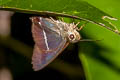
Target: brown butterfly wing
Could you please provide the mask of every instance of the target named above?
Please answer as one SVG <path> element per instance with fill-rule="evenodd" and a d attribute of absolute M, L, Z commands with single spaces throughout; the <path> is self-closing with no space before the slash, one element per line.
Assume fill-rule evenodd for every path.
<path fill-rule="evenodd" d="M 35 45 L 32 58 L 33 69 L 36 71 L 41 69 L 51 62 L 54 58 L 56 58 L 59 53 L 61 53 L 62 50 L 67 46 L 66 39 L 62 38 L 63 37 L 56 32 L 50 29 L 49 27 L 55 27 L 57 26 L 51 23 L 46 21 L 45 23 L 43 20 L 39 20 L 37 21 L 36 17 L 35 19 L 32 26 L 32 30 L 33 36 L 35 43 Z M 37 23 L 40 22 L 40 24 Z M 50 24 L 45 24 L 48 23 Z"/>
<path fill-rule="evenodd" d="M 32 62 L 34 71 L 36 71 L 40 70 L 46 66 L 58 56 L 65 48 L 64 44 L 57 49 L 53 51 L 48 52 L 50 51 L 44 52 L 42 52 L 39 48 L 39 47 L 35 45 L 34 48 L 32 59 Z M 69 44 L 65 44 L 67 48 L 67 46 Z"/>

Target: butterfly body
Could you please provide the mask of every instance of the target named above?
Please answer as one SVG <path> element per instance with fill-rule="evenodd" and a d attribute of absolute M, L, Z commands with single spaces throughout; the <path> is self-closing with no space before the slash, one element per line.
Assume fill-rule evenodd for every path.
<path fill-rule="evenodd" d="M 54 18 L 49 18 L 37 17 L 33 17 L 31 18 L 32 22 L 32 30 L 33 38 L 35 42 L 35 44 L 33 52 L 32 60 L 33 68 L 35 71 L 39 70 L 43 68 L 52 61 L 66 48 L 69 43 L 73 43 L 78 42 L 81 38 L 79 32 L 77 32 L 76 27 L 78 25 L 74 25 L 74 23 L 66 23 L 62 21 L 53 19 Z"/>

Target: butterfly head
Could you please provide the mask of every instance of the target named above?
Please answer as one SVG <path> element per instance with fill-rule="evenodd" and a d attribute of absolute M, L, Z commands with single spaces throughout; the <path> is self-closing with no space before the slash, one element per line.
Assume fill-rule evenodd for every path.
<path fill-rule="evenodd" d="M 69 27 L 68 33 L 67 31 L 68 39 L 71 43 L 73 43 L 78 42 L 81 38 L 80 34 L 79 33 L 76 28 L 78 26 L 73 24 L 75 23 L 72 23 L 67 25 L 69 25 L 68 29 Z"/>

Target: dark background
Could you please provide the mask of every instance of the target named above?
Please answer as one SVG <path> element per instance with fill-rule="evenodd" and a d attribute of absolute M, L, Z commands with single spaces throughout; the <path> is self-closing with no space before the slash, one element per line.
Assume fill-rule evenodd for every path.
<path fill-rule="evenodd" d="M 31 27 L 31 22 L 29 18 L 35 15 L 31 15 L 20 13 L 15 13 L 12 17 L 11 22 L 12 20 L 11 29 L 11 37 L 25 45 L 26 45 L 31 48 L 30 51 L 26 51 L 24 52 L 29 52 L 31 53 L 22 53 L 18 51 L 18 52 L 11 48 L 7 46 L 1 46 L 4 50 L 5 54 L 3 55 L 5 56 L 4 60 L 4 64 L 2 66 L 10 69 L 14 80 L 29 80 L 27 79 L 34 80 L 48 79 L 57 80 L 85 80 L 84 74 L 81 63 L 78 57 L 78 47 L 77 43 L 75 44 L 71 44 L 57 57 L 57 61 L 56 58 L 53 62 L 43 69 L 37 72 L 33 71 L 31 63 L 32 49 L 34 45 L 34 42 L 32 38 Z M 15 44 L 13 48 L 17 48 L 18 46 L 21 51 L 24 47 L 18 45 L 13 42 L 12 44 Z M 72 68 L 68 66 L 67 67 L 62 64 L 69 64 L 74 67 L 72 67 Z M 79 68 L 79 70 L 75 69 L 76 67 L 77 65 Z M 55 65 L 56 63 L 59 64 L 59 67 L 58 67 Z M 71 74 L 75 74 L 74 73 L 78 75 L 75 75 L 71 76 Z M 29 56 L 25 56 L 28 55 L 29 54 Z M 64 66 L 66 68 L 64 69 Z M 63 71 L 65 70 L 66 70 L 67 71 Z M 27 50 L 29 50 L 28 48 Z M 60 70 L 59 68 L 60 66 Z M 68 69 L 72 69 L 70 70 Z M 56 67 L 58 68 L 55 68 Z"/>

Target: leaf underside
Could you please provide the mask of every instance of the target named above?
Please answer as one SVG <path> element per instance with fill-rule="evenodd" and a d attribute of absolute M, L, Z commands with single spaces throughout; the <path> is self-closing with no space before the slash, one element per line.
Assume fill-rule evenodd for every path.
<path fill-rule="evenodd" d="M 100 25 L 118 34 L 119 34 L 119 32 L 115 26 L 114 26 L 109 22 L 108 22 L 103 19 L 107 18 L 111 20 L 118 20 L 100 10 L 93 6 L 82 0 L 67 0 L 61 1 L 63 0 L 56 0 L 58 1 L 54 0 L 6 0 L 2 1 L 2 0 L 0 2 L 0 7 L 1 5 L 0 9 L 3 10 L 7 10 L 20 12 L 32 14 L 44 15 L 55 16 L 62 16 L 67 17 L 74 18 L 82 20 L 96 24 Z"/>

